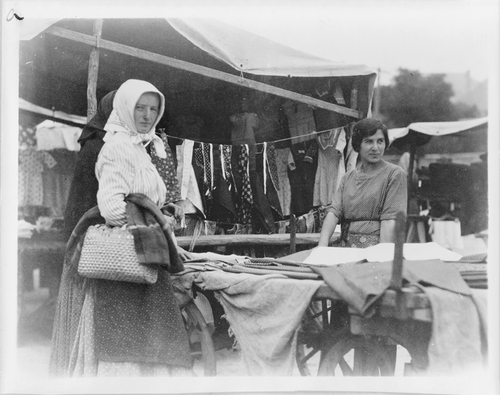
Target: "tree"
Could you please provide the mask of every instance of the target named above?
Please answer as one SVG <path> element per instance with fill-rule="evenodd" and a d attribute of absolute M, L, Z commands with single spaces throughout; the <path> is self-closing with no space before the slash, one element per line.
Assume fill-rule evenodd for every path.
<path fill-rule="evenodd" d="M 457 104 L 452 103 L 451 99 L 454 93 L 451 85 L 444 80 L 445 74 L 431 74 L 427 76 L 422 75 L 419 71 L 400 68 L 399 73 L 394 79 L 394 84 L 387 86 L 382 86 L 380 93 L 380 112 L 384 121 L 389 128 L 403 127 L 415 122 L 428 122 L 451 121 L 477 116 L 477 107 L 464 105 L 463 103 Z"/>

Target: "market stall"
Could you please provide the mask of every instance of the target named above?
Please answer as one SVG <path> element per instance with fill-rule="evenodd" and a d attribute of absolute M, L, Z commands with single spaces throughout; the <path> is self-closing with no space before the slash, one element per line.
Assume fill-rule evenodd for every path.
<path fill-rule="evenodd" d="M 321 223 L 320 207 L 330 201 L 341 175 L 355 163 L 356 156 L 349 147 L 350 124 L 369 113 L 376 72 L 364 66 L 344 64 L 311 56 L 217 21 L 200 19 L 172 19 L 114 20 L 73 20 L 49 21 L 37 31 L 31 26 L 20 45 L 20 96 L 37 105 L 77 114 L 91 116 L 100 97 L 116 88 L 127 78 L 147 79 L 166 94 L 166 115 L 158 127 L 167 133 L 175 157 L 181 185 L 196 185 L 181 190 L 190 217 L 186 229 L 179 236 L 226 234 L 267 234 L 312 233 L 318 230 Z"/>

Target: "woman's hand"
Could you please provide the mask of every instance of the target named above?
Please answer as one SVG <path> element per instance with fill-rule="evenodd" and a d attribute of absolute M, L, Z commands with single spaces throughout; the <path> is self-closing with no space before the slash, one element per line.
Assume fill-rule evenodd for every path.
<path fill-rule="evenodd" d="M 163 227 L 163 229 L 167 228 L 172 232 L 174 232 L 174 230 L 176 222 L 175 218 L 171 215 L 165 215 L 164 213 L 164 217 L 166 221 L 166 223 Z"/>
<path fill-rule="evenodd" d="M 187 251 L 181 247 L 179 245 L 177 248 L 179 255 L 183 261 L 189 260 L 193 258 L 191 254 Z"/>
<path fill-rule="evenodd" d="M 178 222 L 183 222 L 185 217 L 185 215 L 182 207 L 174 203 L 169 203 L 163 207 L 162 210 L 164 210 L 171 214 L 175 219 Z"/>

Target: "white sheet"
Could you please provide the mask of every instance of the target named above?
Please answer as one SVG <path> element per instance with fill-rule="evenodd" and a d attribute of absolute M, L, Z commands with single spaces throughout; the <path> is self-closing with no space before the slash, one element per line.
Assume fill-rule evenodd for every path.
<path fill-rule="evenodd" d="M 318 247 L 312 250 L 310 255 L 304 261 L 304 263 L 322 265 L 333 265 L 364 260 L 371 262 L 379 262 L 392 260 L 394 256 L 394 243 L 381 243 L 374 246 L 362 249 L 358 248 L 322 247 Z M 442 247 L 433 241 L 428 243 L 406 243 L 403 247 L 403 255 L 406 260 L 419 260 L 440 259 L 444 261 L 459 261 L 462 255 Z"/>

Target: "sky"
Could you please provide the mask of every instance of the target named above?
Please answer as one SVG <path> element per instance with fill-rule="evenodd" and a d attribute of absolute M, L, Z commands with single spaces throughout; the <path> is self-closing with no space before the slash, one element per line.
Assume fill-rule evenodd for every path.
<path fill-rule="evenodd" d="M 347 63 L 363 64 L 381 71 L 379 84 L 389 84 L 400 67 L 427 73 L 470 73 L 471 77 L 479 81 L 487 80 L 489 73 L 497 72 L 493 66 L 498 59 L 498 41 L 499 7 L 496 0 L 252 0 L 212 0 L 208 2 L 197 0 L 145 0 L 140 2 L 129 0 L 114 1 L 104 0 L 68 1 L 48 0 L 43 1 L 21 0 L 14 2 L 4 2 L 14 4 L 18 13 L 26 17 L 23 23 L 27 24 L 30 18 L 107 17 L 206 17 L 215 18 L 289 46 L 322 57 Z"/>
<path fill-rule="evenodd" d="M 380 70 L 380 84 L 388 84 L 400 67 L 427 73 L 470 73 L 471 77 L 479 81 L 487 80 L 492 64 L 492 48 L 499 48 L 491 39 L 495 37 L 493 26 L 498 20 L 488 2 L 476 1 L 475 2 L 453 1 L 402 1 L 397 3 L 393 1 L 381 1 L 377 4 L 367 1 L 335 2 L 317 7 L 297 7 L 286 12 L 279 11 L 262 14 L 257 11 L 237 14 L 219 15 L 219 19 L 301 50 L 333 60 L 366 65 Z"/>

